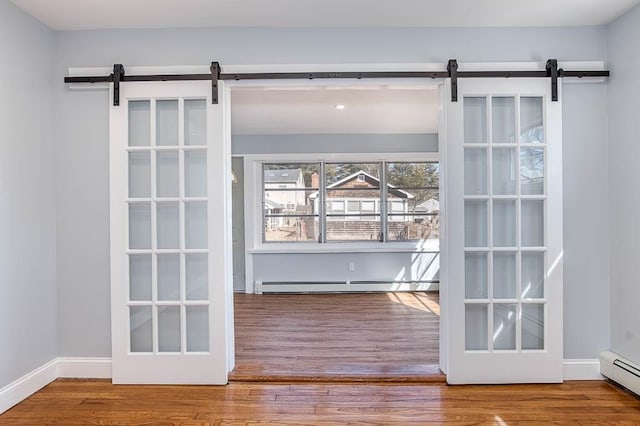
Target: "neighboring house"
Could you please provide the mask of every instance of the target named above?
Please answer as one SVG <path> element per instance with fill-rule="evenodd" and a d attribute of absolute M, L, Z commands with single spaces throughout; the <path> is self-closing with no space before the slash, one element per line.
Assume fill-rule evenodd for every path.
<path fill-rule="evenodd" d="M 297 207 L 305 205 L 305 192 L 301 190 L 305 188 L 302 169 L 283 169 L 279 170 L 264 170 L 265 201 L 269 200 L 270 202 L 278 204 L 282 206 L 282 212 L 292 212 L 296 211 Z M 301 189 L 300 191 L 290 189 Z"/>
<path fill-rule="evenodd" d="M 360 170 L 326 187 L 327 238 L 334 240 L 379 240 L 382 231 L 380 218 L 381 210 L 381 196 L 380 192 L 381 184 L 380 179 L 362 170 Z M 402 215 L 410 212 L 409 201 L 416 197 L 412 194 L 388 184 L 387 189 L 387 213 L 391 214 L 388 221 L 398 224 L 394 226 L 389 225 L 389 233 L 396 235 L 407 235 L 405 221 L 413 221 L 412 217 Z M 310 203 L 313 203 L 313 210 L 316 215 L 319 211 L 318 191 L 309 195 Z"/>
<path fill-rule="evenodd" d="M 274 217 L 269 217 L 269 215 L 278 214 L 289 215 L 296 214 L 304 214 L 309 211 L 306 205 L 305 186 L 302 169 L 282 169 L 278 170 L 264 170 L 264 179 L 265 197 L 264 202 L 265 216 L 265 232 L 268 233 L 274 232 L 278 234 L 283 231 L 294 240 L 298 240 L 305 231 L 303 223 L 298 218 L 286 216 Z"/>
<path fill-rule="evenodd" d="M 270 217 L 269 215 L 281 214 L 283 212 L 284 206 L 269 199 L 265 199 L 264 204 L 265 214 L 267 215 L 265 223 L 267 229 L 275 229 L 283 226 L 283 217 Z"/>
<path fill-rule="evenodd" d="M 374 220 L 374 217 L 360 216 L 345 216 L 349 215 L 362 215 L 371 214 L 372 216 L 380 214 L 380 180 L 367 172 L 360 170 L 326 187 L 326 208 L 328 216 L 327 221 L 341 221 Z M 398 189 L 391 185 L 387 185 L 387 191 L 389 203 L 387 208 L 389 213 L 400 214 L 409 212 L 409 200 L 414 199 L 414 194 Z M 309 195 L 309 199 L 313 203 L 314 213 L 319 213 L 318 196 L 317 191 Z M 392 216 L 390 220 L 405 221 L 405 216 Z"/>

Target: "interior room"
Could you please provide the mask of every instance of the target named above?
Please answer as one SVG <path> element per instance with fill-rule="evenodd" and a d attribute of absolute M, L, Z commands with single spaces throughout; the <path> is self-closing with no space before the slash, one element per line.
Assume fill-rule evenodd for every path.
<path fill-rule="evenodd" d="M 232 92 L 233 216 L 236 366 L 231 375 L 233 380 L 271 377 L 276 382 L 288 376 L 383 376 L 382 372 L 409 381 L 443 379 L 438 366 L 439 211 L 438 94 L 435 84 L 410 86 L 389 82 L 379 85 L 242 89 Z"/>
<path fill-rule="evenodd" d="M 510 424 L 597 423 L 635 424 L 640 406 L 640 333 L 636 211 L 640 205 L 636 187 L 638 66 L 640 62 L 640 0 L 539 0 L 535 2 L 411 0 L 375 3 L 353 0 L 211 0 L 45 0 L 0 0 L 0 130 L 0 424 L 39 424 L 396 423 Z"/>

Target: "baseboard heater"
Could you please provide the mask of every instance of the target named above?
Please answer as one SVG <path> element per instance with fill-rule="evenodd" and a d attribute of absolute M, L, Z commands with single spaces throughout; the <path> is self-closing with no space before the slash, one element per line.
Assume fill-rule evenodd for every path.
<path fill-rule="evenodd" d="M 408 291 L 435 291 L 439 290 L 439 280 L 431 280 L 397 281 L 383 280 L 353 281 L 255 281 L 255 294 L 272 293 L 316 293 L 339 292 L 369 292 Z"/>
<path fill-rule="evenodd" d="M 601 374 L 628 389 L 638 395 L 640 395 L 640 366 L 629 360 L 611 351 L 605 351 L 600 354 L 600 366 Z"/>

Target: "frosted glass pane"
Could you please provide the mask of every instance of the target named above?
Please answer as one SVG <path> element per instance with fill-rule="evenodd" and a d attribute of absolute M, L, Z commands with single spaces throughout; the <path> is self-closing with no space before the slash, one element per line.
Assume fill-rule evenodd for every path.
<path fill-rule="evenodd" d="M 467 143 L 487 143 L 487 124 L 486 97 L 464 97 L 464 142 Z"/>
<path fill-rule="evenodd" d="M 492 139 L 493 143 L 516 143 L 515 132 L 515 99 L 512 97 L 494 97 L 492 100 Z"/>
<path fill-rule="evenodd" d="M 492 154 L 493 162 L 492 166 L 493 178 L 493 195 L 515 195 L 516 191 L 516 180 L 517 182 L 516 168 L 517 164 L 516 149 L 493 149 Z"/>
<path fill-rule="evenodd" d="M 516 347 L 516 304 L 494 304 L 493 309 L 494 313 L 493 318 L 493 346 L 495 350 L 514 350 Z"/>
<path fill-rule="evenodd" d="M 185 145 L 206 145 L 206 100 L 184 100 L 184 111 L 185 117 L 184 121 L 185 131 L 184 137 Z"/>
<path fill-rule="evenodd" d="M 158 100 L 156 103 L 156 138 L 158 146 L 178 145 L 178 100 Z"/>
<path fill-rule="evenodd" d="M 207 185 L 206 150 L 198 150 L 196 151 L 185 151 L 185 195 L 188 197 L 206 197 Z"/>
<path fill-rule="evenodd" d="M 188 254 L 186 257 L 186 300 L 208 300 L 208 260 L 206 254 Z"/>
<path fill-rule="evenodd" d="M 488 306 L 485 304 L 465 304 L 465 350 L 488 350 Z"/>
<path fill-rule="evenodd" d="M 128 113 L 129 125 L 128 131 L 129 141 L 129 146 L 150 146 L 150 103 L 147 99 L 146 101 L 129 101 L 128 105 L 129 109 Z"/>
<path fill-rule="evenodd" d="M 162 249 L 176 249 L 180 248 L 179 235 L 180 235 L 179 224 L 179 203 L 157 203 L 157 248 Z"/>
<path fill-rule="evenodd" d="M 487 284 L 488 280 L 488 258 L 487 253 L 465 253 L 465 298 L 470 299 L 484 299 L 488 297 L 488 288 Z"/>
<path fill-rule="evenodd" d="M 487 247 L 487 201 L 469 200 L 465 200 L 465 247 Z"/>
<path fill-rule="evenodd" d="M 464 191 L 465 195 L 487 195 L 487 182 L 488 178 L 487 153 L 485 149 L 464 149 Z"/>
<path fill-rule="evenodd" d="M 521 97 L 520 102 L 520 143 L 544 143 L 543 111 L 542 97 Z"/>
<path fill-rule="evenodd" d="M 157 171 L 156 175 L 157 197 L 179 197 L 179 156 L 178 151 L 168 151 L 166 152 L 157 152 Z"/>
<path fill-rule="evenodd" d="M 157 270 L 158 300 L 170 300 L 175 301 L 180 299 L 180 256 L 176 254 L 159 254 L 157 257 Z"/>
<path fill-rule="evenodd" d="M 537 349 L 544 349 L 544 304 L 522 304 L 522 349 L 534 350 Z"/>
<path fill-rule="evenodd" d="M 151 249 L 151 208 L 149 203 L 133 203 L 129 205 L 129 249 Z"/>
<path fill-rule="evenodd" d="M 544 252 L 523 252 L 521 262 L 521 280 L 522 298 L 544 298 Z"/>
<path fill-rule="evenodd" d="M 152 320 L 152 310 L 151 306 L 132 306 L 130 309 L 130 344 L 131 352 L 153 352 Z"/>
<path fill-rule="evenodd" d="M 186 249 L 207 249 L 207 207 L 206 203 L 185 203 L 185 209 L 186 217 L 185 221 L 186 233 Z"/>
<path fill-rule="evenodd" d="M 180 306 L 158 306 L 158 348 L 159 352 L 178 352 L 181 350 L 180 327 Z"/>
<path fill-rule="evenodd" d="M 493 245 L 496 247 L 516 247 L 516 204 L 515 200 L 493 200 Z"/>
<path fill-rule="evenodd" d="M 187 348 L 187 352 L 209 351 L 209 331 L 208 306 L 186 306 Z"/>
<path fill-rule="evenodd" d="M 499 299 L 515 299 L 517 292 L 516 286 L 517 282 L 516 269 L 516 253 L 506 253 L 494 252 L 493 257 L 493 297 Z"/>
<path fill-rule="evenodd" d="M 520 170 L 521 194 L 526 195 L 543 194 L 544 190 L 544 148 L 522 148 L 520 152 Z"/>
<path fill-rule="evenodd" d="M 522 242 L 522 246 L 529 247 L 539 247 L 544 246 L 544 202 L 541 200 L 522 200 L 521 212 Z"/>
<path fill-rule="evenodd" d="M 129 198 L 149 198 L 151 195 L 151 175 L 150 152 L 129 152 Z"/>
<path fill-rule="evenodd" d="M 134 301 L 150 301 L 152 297 L 152 262 L 151 255 L 129 255 L 129 300 Z"/>

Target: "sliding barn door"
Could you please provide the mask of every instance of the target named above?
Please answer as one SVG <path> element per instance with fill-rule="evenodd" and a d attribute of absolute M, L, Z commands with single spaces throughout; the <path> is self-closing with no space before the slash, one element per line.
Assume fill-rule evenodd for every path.
<path fill-rule="evenodd" d="M 225 384 L 232 364 L 231 337 L 232 305 L 230 211 L 230 149 L 227 133 L 227 99 L 223 86 L 219 104 L 211 104 L 211 82 L 147 82 L 143 83 L 123 83 L 120 88 L 120 105 L 110 108 L 110 157 L 111 291 L 113 383 Z"/>
<path fill-rule="evenodd" d="M 458 102 L 452 102 L 450 81 L 446 84 L 444 95 L 446 131 L 442 147 L 445 159 L 446 229 L 444 257 L 447 292 L 446 297 L 448 344 L 447 381 L 452 384 L 473 383 L 562 382 L 562 364 L 563 317 L 562 312 L 563 257 L 562 202 L 562 131 L 561 102 L 551 102 L 551 84 L 549 79 L 461 79 L 459 83 Z"/>

